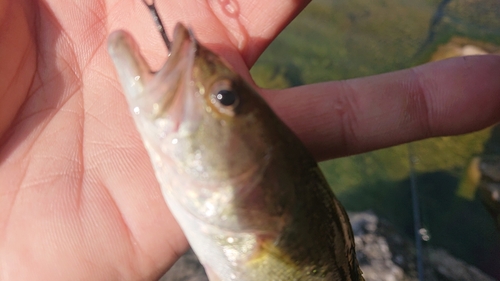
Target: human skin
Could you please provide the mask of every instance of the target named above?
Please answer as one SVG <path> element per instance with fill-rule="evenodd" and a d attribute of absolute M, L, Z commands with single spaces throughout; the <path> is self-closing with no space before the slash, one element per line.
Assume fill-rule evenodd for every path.
<path fill-rule="evenodd" d="M 106 48 L 107 37 L 114 29 L 125 29 L 132 33 L 153 69 L 158 69 L 166 58 L 165 48 L 144 5 L 139 0 L 73 0 L 17 1 L 0 0 L 0 280 L 155 280 L 188 248 L 186 240 L 163 200 L 148 157 L 135 128 Z M 392 73 L 365 78 L 317 84 L 282 90 L 259 90 L 275 110 L 306 144 L 316 157 L 321 160 L 363 152 L 434 136 L 462 134 L 484 128 L 500 120 L 500 56 L 482 56 L 452 59 Z M 192 27 L 201 42 L 228 60 L 238 72 L 250 81 L 249 69 L 265 48 L 308 2 L 296 0 L 240 0 L 235 14 L 224 13 L 220 8 L 221 1 L 172 0 L 156 3 L 170 34 L 176 22 L 181 21 Z"/>

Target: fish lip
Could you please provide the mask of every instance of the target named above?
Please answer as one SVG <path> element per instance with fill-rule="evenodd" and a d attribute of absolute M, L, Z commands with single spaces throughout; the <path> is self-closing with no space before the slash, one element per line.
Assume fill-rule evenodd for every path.
<path fill-rule="evenodd" d="M 194 36 L 192 31 L 181 23 L 178 23 L 175 28 L 172 44 L 171 51 L 165 64 L 155 75 L 154 81 L 149 85 L 148 89 L 151 94 L 156 95 L 156 101 L 153 105 L 151 118 L 155 119 L 162 118 L 167 118 L 174 122 L 174 131 L 177 131 L 180 124 L 187 118 L 186 111 L 191 111 L 184 107 L 191 105 L 189 102 L 194 97 L 190 97 L 192 74 L 196 53 L 199 46 Z"/>
<path fill-rule="evenodd" d="M 184 88 L 188 86 L 189 82 L 192 77 L 191 71 L 194 63 L 196 50 L 198 45 L 190 29 L 186 28 L 182 23 L 178 23 L 175 28 L 171 51 L 167 60 L 161 69 L 156 73 L 147 90 L 153 97 L 153 107 L 151 111 L 152 118 L 155 119 L 169 115 L 172 110 L 182 98 L 186 91 Z"/>
<path fill-rule="evenodd" d="M 190 42 L 189 47 L 195 48 L 196 50 L 198 46 L 197 41 L 191 29 L 186 27 L 185 25 L 179 22 L 175 26 L 173 39 L 172 44 L 171 52 L 169 55 L 169 61 L 173 57 L 178 57 L 183 55 L 186 50 L 183 43 Z M 169 63 L 167 59 L 167 64 Z"/>

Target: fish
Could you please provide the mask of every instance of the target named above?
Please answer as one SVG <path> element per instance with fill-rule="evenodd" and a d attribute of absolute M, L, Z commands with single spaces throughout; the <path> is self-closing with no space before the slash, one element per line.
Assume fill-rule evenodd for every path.
<path fill-rule="evenodd" d="M 114 31 L 108 38 L 108 51 L 113 61 L 133 118 L 148 153 L 166 203 L 182 229 L 189 243 L 204 267 L 211 281 L 231 281 L 350 280 L 355 281 L 364 280 L 356 256 L 353 234 L 347 213 L 330 188 L 316 161 L 298 137 L 291 131 L 253 87 L 247 82 L 222 58 L 198 42 L 192 30 L 179 22 L 175 28 L 169 56 L 165 63 L 157 72 L 153 72 L 141 54 L 138 45 L 129 33 L 122 30 Z"/>

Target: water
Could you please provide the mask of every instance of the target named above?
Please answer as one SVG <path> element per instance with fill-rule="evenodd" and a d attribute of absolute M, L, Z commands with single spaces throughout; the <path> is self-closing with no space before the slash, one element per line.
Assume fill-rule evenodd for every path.
<path fill-rule="evenodd" d="M 278 38 L 262 56 L 252 70 L 253 78 L 262 86 L 281 88 L 332 80 L 338 80 L 377 74 L 410 67 L 433 60 L 459 55 L 465 45 L 471 45 L 485 52 L 500 52 L 500 1 L 494 0 L 387 0 L 383 1 L 361 0 L 315 0 L 306 9 Z M 414 143 L 409 153 L 406 145 L 326 162 L 321 164 L 335 192 L 349 210 L 360 211 L 369 209 L 388 219 L 409 237 L 417 238 L 424 251 L 428 248 L 444 249 L 448 252 L 500 280 L 500 234 L 495 227 L 495 222 L 480 201 L 477 187 L 481 178 L 478 164 L 488 144 L 491 128 L 476 133 L 463 136 L 437 138 Z M 417 216 L 411 206 L 416 199 L 420 212 Z M 412 173 L 409 158 L 419 159 L 414 164 Z M 411 182 L 418 190 L 412 199 Z"/>

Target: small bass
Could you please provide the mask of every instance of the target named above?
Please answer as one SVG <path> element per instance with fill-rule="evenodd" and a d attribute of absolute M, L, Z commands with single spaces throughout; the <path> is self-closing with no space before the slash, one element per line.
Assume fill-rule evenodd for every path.
<path fill-rule="evenodd" d="M 137 127 L 149 154 L 166 203 L 182 228 L 191 246 L 204 266 L 211 281 L 227 281 L 354 280 L 363 280 L 356 256 L 352 230 L 346 212 L 329 187 L 315 160 L 301 142 L 248 83 L 237 74 L 228 63 L 198 42 L 191 31 L 181 24 L 176 25 L 169 58 L 158 72 L 151 71 L 133 38 L 126 31 L 116 31 L 110 35 L 108 47 Z"/>

